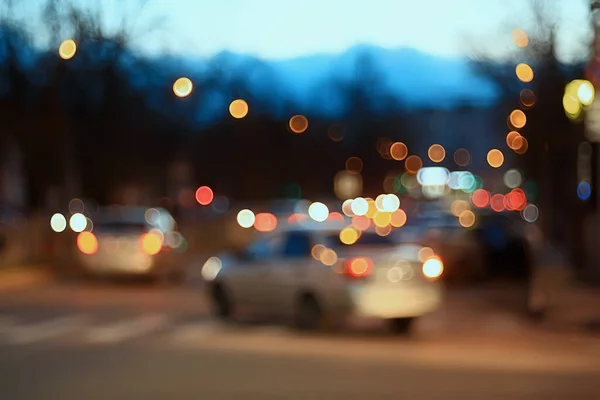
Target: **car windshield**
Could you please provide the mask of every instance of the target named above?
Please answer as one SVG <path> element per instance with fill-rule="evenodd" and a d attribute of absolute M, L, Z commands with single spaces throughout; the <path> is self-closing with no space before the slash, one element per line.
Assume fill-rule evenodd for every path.
<path fill-rule="evenodd" d="M 368 233 L 363 232 L 355 243 L 352 244 L 352 246 L 390 246 L 395 244 L 390 237 L 386 236 L 381 236 L 375 233 L 367 232 Z M 340 235 L 331 235 L 327 237 L 327 241 L 331 247 L 336 248 L 345 247 L 349 247 L 340 240 Z"/>
<path fill-rule="evenodd" d="M 94 229 L 99 232 L 112 233 L 145 233 L 148 229 L 147 225 L 144 223 L 125 221 L 108 221 L 95 224 Z"/>

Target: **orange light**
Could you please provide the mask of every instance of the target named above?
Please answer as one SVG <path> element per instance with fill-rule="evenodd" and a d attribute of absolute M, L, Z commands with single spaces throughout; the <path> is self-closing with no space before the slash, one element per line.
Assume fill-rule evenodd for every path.
<path fill-rule="evenodd" d="M 93 233 L 89 232 L 80 232 L 77 237 L 77 245 L 79 250 L 83 253 L 87 255 L 92 255 L 96 253 L 98 249 L 98 243 L 97 239 Z"/>
<path fill-rule="evenodd" d="M 289 127 L 292 132 L 297 134 L 301 134 L 305 132 L 307 130 L 308 126 L 308 121 L 306 117 L 302 115 L 294 115 L 289 121 Z"/>
<path fill-rule="evenodd" d="M 327 218 L 328 221 L 344 221 L 344 217 L 341 213 L 337 212 L 331 212 Z"/>
<path fill-rule="evenodd" d="M 277 219 L 274 214 L 268 213 L 260 213 L 256 215 L 254 225 L 255 229 L 260 232 L 270 232 L 274 230 L 277 226 Z"/>
<path fill-rule="evenodd" d="M 393 159 L 399 161 L 403 160 L 407 157 L 408 153 L 408 151 L 407 147 L 404 143 L 400 142 L 396 142 L 391 145 L 390 150 L 390 154 Z"/>
<path fill-rule="evenodd" d="M 352 226 L 358 230 L 361 231 L 367 230 L 370 226 L 371 224 L 371 220 L 365 216 L 353 216 L 352 219 Z"/>
<path fill-rule="evenodd" d="M 352 259 L 348 262 L 346 270 L 348 275 L 355 278 L 367 276 L 371 273 L 373 266 L 373 262 L 368 258 L 362 257 Z"/>
<path fill-rule="evenodd" d="M 307 217 L 306 214 L 297 213 L 290 215 L 288 218 L 288 224 L 293 225 L 291 224 L 300 223 L 306 220 Z"/>
<path fill-rule="evenodd" d="M 415 155 L 410 155 L 412 156 L 407 157 L 405 161 L 405 167 L 406 171 L 410 174 L 415 174 L 422 168 L 423 164 L 421 158 Z"/>
<path fill-rule="evenodd" d="M 147 233 L 142 236 L 141 241 L 141 245 L 143 250 L 149 255 L 155 255 L 160 252 L 162 248 L 163 242 L 161 237 L 154 233 Z"/>
<path fill-rule="evenodd" d="M 513 110 L 509 116 L 509 122 L 511 126 L 517 129 L 521 129 L 522 128 L 526 125 L 527 119 L 527 118 L 525 114 L 522 110 L 516 109 L 517 110 Z"/>

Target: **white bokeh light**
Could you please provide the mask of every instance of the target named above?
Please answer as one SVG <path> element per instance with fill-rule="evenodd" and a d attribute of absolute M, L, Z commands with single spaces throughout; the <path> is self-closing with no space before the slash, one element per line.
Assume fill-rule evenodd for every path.
<path fill-rule="evenodd" d="M 361 197 L 358 197 L 352 201 L 351 208 L 352 212 L 357 216 L 361 216 L 365 215 L 368 211 L 369 206 L 367 200 Z"/>
<path fill-rule="evenodd" d="M 83 214 L 79 213 L 75 213 L 70 217 L 69 224 L 70 228 L 75 232 L 82 232 L 86 229 L 87 225 L 87 219 Z"/>
<path fill-rule="evenodd" d="M 326 220 L 329 215 L 329 211 L 328 207 L 324 204 L 320 202 L 314 202 L 309 206 L 308 213 L 310 218 L 318 222 L 322 222 Z"/>
<path fill-rule="evenodd" d="M 66 219 L 63 215 L 59 213 L 55 213 L 51 218 L 50 220 L 50 224 L 53 231 L 58 232 L 62 232 L 66 229 L 67 225 L 67 223 Z"/>
<path fill-rule="evenodd" d="M 255 215 L 251 210 L 247 209 L 242 209 L 237 215 L 237 221 L 240 226 L 244 228 L 249 228 L 253 226 L 255 221 Z"/>

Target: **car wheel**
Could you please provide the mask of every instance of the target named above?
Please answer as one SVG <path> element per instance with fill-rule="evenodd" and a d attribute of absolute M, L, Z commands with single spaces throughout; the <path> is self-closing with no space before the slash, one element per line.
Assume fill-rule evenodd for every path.
<path fill-rule="evenodd" d="M 230 298 L 225 289 L 222 285 L 215 285 L 212 289 L 212 300 L 215 314 L 219 318 L 223 320 L 231 320 L 233 313 L 233 304 Z"/>
<path fill-rule="evenodd" d="M 395 318 L 388 320 L 388 324 L 390 329 L 392 333 L 397 334 L 406 335 L 410 333 L 410 330 L 414 320 L 414 318 L 411 317 L 407 318 Z"/>
<path fill-rule="evenodd" d="M 314 296 L 310 295 L 303 295 L 298 301 L 294 315 L 294 327 L 299 330 L 304 331 L 314 331 L 323 327 L 324 315 L 322 310 Z"/>

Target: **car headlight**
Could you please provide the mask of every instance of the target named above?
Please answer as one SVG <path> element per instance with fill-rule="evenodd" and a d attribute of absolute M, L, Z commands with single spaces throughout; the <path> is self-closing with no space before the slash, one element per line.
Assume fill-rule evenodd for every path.
<path fill-rule="evenodd" d="M 423 273 L 427 278 L 434 279 L 438 278 L 442 275 L 444 268 L 442 260 L 437 256 L 430 256 L 423 264 L 422 269 Z"/>

